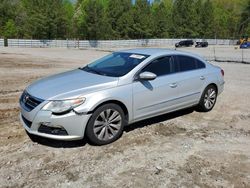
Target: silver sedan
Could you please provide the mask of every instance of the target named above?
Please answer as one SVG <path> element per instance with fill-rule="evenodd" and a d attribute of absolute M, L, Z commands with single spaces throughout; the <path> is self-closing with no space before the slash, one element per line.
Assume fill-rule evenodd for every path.
<path fill-rule="evenodd" d="M 118 139 L 122 134 L 124 126 L 145 119 L 182 109 L 194 106 L 205 112 L 211 111 L 216 102 L 217 96 L 223 91 L 224 83 L 224 70 L 209 63 L 199 56 L 187 53 L 162 49 L 150 49 L 137 49 L 115 52 L 89 64 L 81 68 L 52 76 L 39 80 L 27 87 L 20 98 L 20 106 L 21 108 L 20 119 L 29 136 L 33 138 L 37 136 L 60 140 L 73 140 L 82 139 L 85 135 L 93 144 L 102 145 L 110 143 Z"/>

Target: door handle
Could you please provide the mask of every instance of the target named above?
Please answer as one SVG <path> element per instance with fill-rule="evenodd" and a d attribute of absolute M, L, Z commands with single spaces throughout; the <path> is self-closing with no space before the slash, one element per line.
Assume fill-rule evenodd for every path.
<path fill-rule="evenodd" d="M 200 76 L 200 80 L 205 80 L 205 77 L 204 76 Z"/>
<path fill-rule="evenodd" d="M 177 86 L 177 84 L 175 83 L 173 83 L 169 85 L 171 88 L 176 88 Z"/>

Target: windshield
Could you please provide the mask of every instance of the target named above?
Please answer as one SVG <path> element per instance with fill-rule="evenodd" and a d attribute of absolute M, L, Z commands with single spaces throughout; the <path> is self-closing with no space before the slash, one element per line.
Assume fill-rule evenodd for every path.
<path fill-rule="evenodd" d="M 129 72 L 135 67 L 147 58 L 150 56 L 148 55 L 132 53 L 118 52 L 116 52 L 99 59 L 83 68 L 82 69 L 82 70 L 93 73 L 102 75 L 114 77 L 118 77 L 126 75 Z"/>

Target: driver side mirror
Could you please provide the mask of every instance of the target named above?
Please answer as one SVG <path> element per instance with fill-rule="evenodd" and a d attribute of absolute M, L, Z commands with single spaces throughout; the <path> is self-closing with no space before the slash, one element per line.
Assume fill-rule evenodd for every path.
<path fill-rule="evenodd" d="M 149 80 L 147 81 L 152 80 L 156 79 L 157 75 L 151 72 L 144 72 L 140 73 L 138 77 L 140 81 L 141 80 Z"/>

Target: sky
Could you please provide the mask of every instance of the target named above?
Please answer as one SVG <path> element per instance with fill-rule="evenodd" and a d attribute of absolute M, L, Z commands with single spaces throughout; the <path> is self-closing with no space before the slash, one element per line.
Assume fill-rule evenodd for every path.
<path fill-rule="evenodd" d="M 77 0 L 71 0 L 71 2 L 75 3 Z M 151 3 L 155 0 L 147 0 L 151 2 L 149 3 Z M 132 0 L 133 4 L 136 0 Z"/>
<path fill-rule="evenodd" d="M 147 0 L 151 2 L 149 3 L 151 3 L 155 0 Z M 136 0 L 132 0 L 133 4 Z"/>

